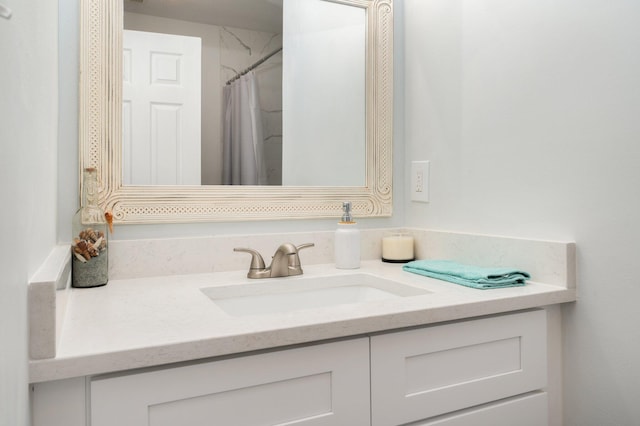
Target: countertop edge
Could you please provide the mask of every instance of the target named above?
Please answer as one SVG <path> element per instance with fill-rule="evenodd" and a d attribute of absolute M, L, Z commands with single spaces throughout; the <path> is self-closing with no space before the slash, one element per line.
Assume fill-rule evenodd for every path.
<path fill-rule="evenodd" d="M 145 368 L 233 355 L 242 355 L 256 351 L 283 348 L 290 346 L 385 332 L 400 329 L 517 311 L 576 301 L 577 297 L 575 288 L 559 288 L 540 293 L 498 298 L 493 300 L 471 301 L 452 305 L 432 307 L 405 312 L 393 313 L 320 323 L 293 326 L 275 330 L 268 330 L 232 335 L 217 336 L 200 340 L 189 341 L 82 356 L 39 360 L 30 360 L 29 365 L 29 383 L 36 383 Z"/>

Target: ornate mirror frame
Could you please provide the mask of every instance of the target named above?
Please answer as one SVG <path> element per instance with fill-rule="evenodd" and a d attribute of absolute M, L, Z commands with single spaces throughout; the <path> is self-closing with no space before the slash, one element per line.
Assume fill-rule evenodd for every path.
<path fill-rule="evenodd" d="M 124 186 L 122 180 L 122 53 L 123 0 L 81 0 L 80 55 L 80 87 L 79 172 L 88 167 L 97 167 L 100 190 L 99 203 L 104 209 L 112 212 L 116 223 L 169 223 L 336 217 L 341 210 L 342 200 L 352 200 L 354 215 L 361 217 L 378 217 L 391 216 L 392 202 L 393 24 L 393 0 L 328 0 L 365 9 L 367 19 L 366 90 L 366 178 L 364 187 L 226 186 Z"/>

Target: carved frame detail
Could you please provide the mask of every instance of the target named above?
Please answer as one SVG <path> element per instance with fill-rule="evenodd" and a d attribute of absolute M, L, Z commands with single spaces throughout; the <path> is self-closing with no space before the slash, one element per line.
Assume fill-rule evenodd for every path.
<path fill-rule="evenodd" d="M 338 217 L 343 200 L 352 200 L 354 215 L 361 217 L 391 217 L 392 207 L 393 59 L 393 0 L 328 0 L 364 8 L 367 16 L 367 74 L 366 81 L 367 141 L 366 185 L 362 187 L 180 186 L 123 186 L 122 179 L 122 47 L 123 0 L 81 0 L 80 61 L 79 174 L 85 167 L 97 167 L 98 173 L 101 208 L 112 211 L 116 224 L 233 221 Z"/>

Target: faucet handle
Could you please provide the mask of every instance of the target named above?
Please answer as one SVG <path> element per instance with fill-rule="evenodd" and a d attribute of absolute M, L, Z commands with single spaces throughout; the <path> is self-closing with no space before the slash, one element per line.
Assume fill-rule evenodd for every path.
<path fill-rule="evenodd" d="M 300 245 L 296 247 L 297 249 L 297 251 L 299 251 L 306 248 L 313 247 L 316 245 L 313 243 L 306 243 L 301 245 Z"/>
<path fill-rule="evenodd" d="M 250 269 L 254 269 L 265 270 L 265 264 L 263 259 L 259 252 L 253 249 L 247 248 L 234 248 L 233 251 L 236 252 L 243 252 L 250 253 L 252 256 L 251 264 L 250 265 Z"/>
<path fill-rule="evenodd" d="M 289 265 L 290 267 L 299 268 L 300 268 L 300 264 L 299 251 L 306 248 L 313 247 L 316 245 L 313 243 L 306 243 L 296 247 L 295 245 L 295 252 L 291 253 L 290 252 Z"/>

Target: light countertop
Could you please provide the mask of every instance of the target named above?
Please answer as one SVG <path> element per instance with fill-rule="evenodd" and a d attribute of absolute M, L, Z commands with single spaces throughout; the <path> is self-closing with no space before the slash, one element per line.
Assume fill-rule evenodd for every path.
<path fill-rule="evenodd" d="M 331 275 L 371 274 L 425 290 L 428 294 L 369 302 L 262 315 L 233 317 L 220 310 L 200 289 L 205 287 L 265 283 L 275 280 L 247 280 L 245 270 L 199 274 L 111 280 L 107 286 L 93 289 L 73 289 L 70 295 L 55 358 L 30 361 L 30 379 L 32 383 L 154 366 L 370 333 L 544 306 L 576 300 L 575 289 L 529 281 L 526 286 L 501 289 L 478 290 L 405 272 L 396 264 L 386 264 L 376 260 L 362 262 L 362 268 L 355 270 L 338 270 L 331 264 L 305 266 L 303 276 L 274 279 L 279 280 L 299 280 L 302 286 L 306 278 Z"/>

